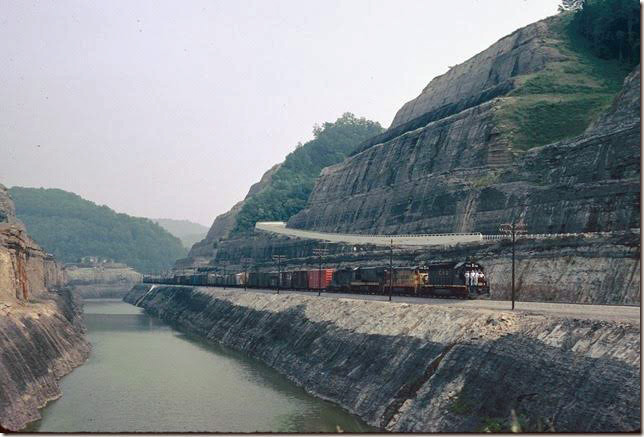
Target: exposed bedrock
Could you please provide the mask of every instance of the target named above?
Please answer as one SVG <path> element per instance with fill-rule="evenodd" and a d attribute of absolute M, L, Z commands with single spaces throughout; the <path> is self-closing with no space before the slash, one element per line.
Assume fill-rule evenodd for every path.
<path fill-rule="evenodd" d="M 141 281 L 142 275 L 131 268 L 125 266 L 121 267 L 85 267 L 67 266 L 66 270 L 69 280 L 69 285 L 73 287 L 74 292 L 82 298 L 109 298 L 116 297 L 121 298 L 131 289 L 133 285 Z"/>
<path fill-rule="evenodd" d="M 628 323 L 575 320 L 517 313 L 344 299 L 329 299 L 295 295 L 274 295 L 197 288 L 141 285 L 135 287 L 124 299 L 187 331 L 243 352 L 268 364 L 313 394 L 336 403 L 373 425 L 387 430 L 424 432 L 477 431 L 492 426 L 508 430 L 513 411 L 524 431 L 627 431 L 640 429 L 640 327 Z"/>
<path fill-rule="evenodd" d="M 89 354 L 90 346 L 85 338 L 80 307 L 67 286 L 63 267 L 28 237 L 23 226 L 15 220 L 11 200 L 0 184 L 0 427 L 13 431 L 23 429 L 27 423 L 40 418 L 39 409 L 48 401 L 61 396 L 58 380 L 77 366 L 83 363 Z"/>
<path fill-rule="evenodd" d="M 495 120 L 496 99 L 433 122 L 383 143 L 375 145 L 341 163 L 324 169 L 309 199 L 308 206 L 289 220 L 290 227 L 324 231 L 393 234 L 433 232 L 471 232 L 498 233 L 498 224 L 521 216 L 533 233 L 583 232 L 621 230 L 640 227 L 640 76 L 638 67 L 627 79 L 612 108 L 580 136 L 537 148 L 516 156 L 512 166 L 501 164 L 503 147 Z"/>
<path fill-rule="evenodd" d="M 536 240 L 518 239 L 516 246 L 516 287 L 518 299 L 528 301 L 548 301 L 602 304 L 639 304 L 641 299 L 639 233 L 615 232 L 603 234 L 583 234 L 562 238 L 552 238 Z M 323 267 L 337 268 L 389 264 L 389 248 L 332 244 L 322 245 L 317 241 L 274 237 L 264 234 L 251 238 L 221 241 L 217 258 L 212 260 L 213 266 L 223 260 L 232 263 L 227 269 L 242 271 L 243 267 L 239 264 L 242 257 L 251 257 L 256 261 L 252 267 L 265 271 L 277 271 L 277 266 L 271 257 L 275 254 L 286 255 L 284 270 L 296 270 L 304 268 L 318 268 L 318 260 L 312 250 L 323 246 L 329 248 L 329 254 L 323 258 Z M 506 240 L 466 244 L 449 247 L 402 248 L 393 250 L 393 266 L 417 266 L 428 262 L 464 260 L 472 257 L 483 265 L 490 281 L 492 297 L 496 299 L 506 299 L 510 297 L 511 283 L 511 243 Z"/>
<path fill-rule="evenodd" d="M 58 383 L 59 379 L 84 362 L 89 355 L 90 346 L 85 337 L 80 306 L 69 289 L 55 291 L 26 303 L 9 303 L 0 301 L 0 427 L 17 432 L 29 423 L 41 417 L 39 411 L 48 401 L 58 398 L 62 394 Z"/>

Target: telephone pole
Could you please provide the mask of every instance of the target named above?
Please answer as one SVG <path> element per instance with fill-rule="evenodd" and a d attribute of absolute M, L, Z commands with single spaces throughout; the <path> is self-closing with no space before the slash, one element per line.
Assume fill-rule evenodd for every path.
<path fill-rule="evenodd" d="M 318 282 L 318 296 L 322 295 L 321 294 L 322 286 L 322 256 L 328 254 L 328 249 L 324 248 L 317 248 L 313 249 L 313 254 L 318 256 L 319 263 Z"/>
<path fill-rule="evenodd" d="M 223 270 L 223 288 L 225 291 L 226 287 L 226 266 L 230 263 L 227 261 L 220 261 L 220 265 L 222 266 Z"/>
<path fill-rule="evenodd" d="M 278 275 L 277 290 L 277 294 L 279 294 L 281 281 L 281 265 L 282 261 L 286 259 L 286 255 L 273 255 L 272 257 L 274 261 L 276 261 L 278 265 Z"/>
<path fill-rule="evenodd" d="M 390 278 L 389 297 L 389 301 L 392 301 L 393 280 L 393 247 L 394 249 L 393 240 L 392 238 L 390 241 L 390 267 L 389 274 Z"/>
<path fill-rule="evenodd" d="M 512 243 L 512 286 L 511 291 L 512 307 L 513 311 L 515 307 L 515 247 L 516 235 L 523 234 L 527 233 L 527 226 L 522 222 L 517 222 L 513 220 L 511 223 L 505 223 L 500 226 L 500 232 L 501 232 L 507 235 L 511 235 Z"/>
<path fill-rule="evenodd" d="M 245 292 L 247 290 L 248 278 L 248 267 L 253 263 L 253 259 L 252 258 L 242 257 L 240 261 L 244 269 L 244 288 Z"/>

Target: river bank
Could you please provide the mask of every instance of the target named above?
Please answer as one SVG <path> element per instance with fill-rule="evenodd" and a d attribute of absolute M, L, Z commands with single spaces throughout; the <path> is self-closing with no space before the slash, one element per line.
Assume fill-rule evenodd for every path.
<path fill-rule="evenodd" d="M 194 336 L 176 330 L 160 319 L 145 314 L 142 309 L 128 304 L 119 299 L 90 299 L 84 301 L 87 336 L 93 346 L 92 354 L 85 364 L 63 379 L 61 385 L 64 396 L 42 409 L 42 419 L 30 425 L 25 431 L 32 432 L 333 432 L 339 429 L 350 432 L 364 432 L 373 429 L 331 403 L 314 398 L 266 365 L 222 346 L 209 344 Z"/>
<path fill-rule="evenodd" d="M 441 432 L 509 428 L 511 415 L 516 415 L 524 430 L 587 431 L 628 431 L 640 428 L 640 327 L 629 323 L 558 318 L 508 312 L 341 299 L 322 299 L 298 295 L 276 295 L 200 288 L 140 285 L 133 288 L 125 300 L 170 323 L 210 341 L 221 344 L 261 360 L 320 398 L 333 401 L 373 426 L 392 431 Z"/>
<path fill-rule="evenodd" d="M 85 332 L 82 320 L 82 309 L 76 298 L 68 288 L 44 294 L 27 302 L 0 302 L 0 405 L 0 426 L 10 431 L 17 431 L 41 417 L 39 409 L 45 406 L 48 402 L 61 397 L 60 379 L 85 362 L 90 353 L 91 346 L 85 337 Z"/>

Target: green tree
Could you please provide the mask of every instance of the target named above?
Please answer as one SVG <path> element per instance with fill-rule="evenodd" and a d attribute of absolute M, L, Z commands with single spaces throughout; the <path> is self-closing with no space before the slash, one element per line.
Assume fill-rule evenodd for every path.
<path fill-rule="evenodd" d="M 638 0 L 584 0 L 575 14 L 573 21 L 573 28 L 589 42 L 592 51 L 599 57 L 603 59 L 616 59 L 631 66 L 638 64 L 640 60 L 640 4 Z"/>
<path fill-rule="evenodd" d="M 287 156 L 284 162 L 272 177 L 267 187 L 247 200 L 237 216 L 237 222 L 232 234 L 237 235 L 251 232 L 257 221 L 286 220 L 304 208 L 318 176 L 323 168 L 342 161 L 363 141 L 382 132 L 383 128 L 376 122 L 361 118 L 347 112 L 334 122 L 326 122 L 313 128 L 314 139 L 304 144 L 298 143 L 294 151 Z"/>

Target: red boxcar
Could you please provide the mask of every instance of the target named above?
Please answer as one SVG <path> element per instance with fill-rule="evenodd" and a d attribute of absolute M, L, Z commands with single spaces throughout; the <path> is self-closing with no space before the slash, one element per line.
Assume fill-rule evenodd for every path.
<path fill-rule="evenodd" d="M 311 289 L 327 288 L 331 282 L 333 277 L 333 273 L 335 269 L 326 268 L 321 270 L 321 275 L 319 270 L 308 270 L 308 288 Z M 321 280 L 321 287 L 320 284 L 320 278 Z"/>

